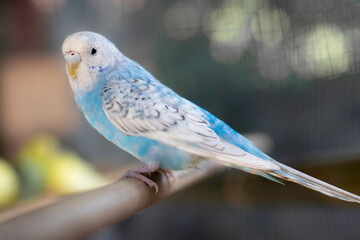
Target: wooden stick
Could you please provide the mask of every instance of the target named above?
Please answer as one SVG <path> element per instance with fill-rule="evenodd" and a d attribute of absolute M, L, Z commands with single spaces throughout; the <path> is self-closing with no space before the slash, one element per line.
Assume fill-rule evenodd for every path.
<path fill-rule="evenodd" d="M 216 162 L 206 161 L 199 166 L 199 170 L 195 169 L 184 171 L 174 173 L 174 179 L 158 172 L 149 177 L 159 185 L 159 193 L 156 195 L 154 189 L 150 189 L 140 180 L 132 178 L 117 181 L 106 186 L 87 192 L 81 193 L 47 206 L 14 218 L 0 224 L 0 235 L 1 239 L 35 239 L 39 240 L 46 239 L 80 239 L 85 238 L 102 228 L 109 226 L 125 219 L 131 216 L 161 199 L 195 183 L 202 179 L 220 171 L 223 167 Z"/>

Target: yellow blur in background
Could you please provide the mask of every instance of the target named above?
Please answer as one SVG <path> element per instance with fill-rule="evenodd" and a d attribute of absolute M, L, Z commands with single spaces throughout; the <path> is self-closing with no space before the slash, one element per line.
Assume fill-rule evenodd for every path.
<path fill-rule="evenodd" d="M 20 190 L 20 184 L 18 176 L 13 167 L 8 163 L 4 159 L 0 158 L 0 209 L 2 208 L 10 205 L 16 201 L 18 197 Z"/>
<path fill-rule="evenodd" d="M 73 152 L 62 149 L 61 145 L 58 139 L 48 134 L 41 134 L 28 141 L 20 150 L 16 162 L 12 165 L 3 159 L 0 160 L 0 207 L 4 207 L 9 206 L 17 202 L 36 198 L 45 194 L 49 195 L 61 195 L 75 193 L 90 190 L 104 185 L 110 183 L 107 179 L 97 172 L 94 167 Z"/>

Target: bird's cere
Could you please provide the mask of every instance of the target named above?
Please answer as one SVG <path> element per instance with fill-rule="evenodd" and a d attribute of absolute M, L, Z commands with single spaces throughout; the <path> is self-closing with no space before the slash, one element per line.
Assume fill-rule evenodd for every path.
<path fill-rule="evenodd" d="M 80 62 L 81 59 L 79 53 L 72 51 L 70 52 L 66 52 L 65 55 L 65 60 L 68 62 L 72 62 L 76 63 Z"/>

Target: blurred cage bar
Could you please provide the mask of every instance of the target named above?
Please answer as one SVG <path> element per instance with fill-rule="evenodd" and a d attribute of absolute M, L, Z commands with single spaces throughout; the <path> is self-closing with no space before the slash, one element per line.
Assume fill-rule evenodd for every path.
<path fill-rule="evenodd" d="M 360 190 L 360 145 L 360 2 L 355 0 L 178 0 L 165 1 L 155 0 L 38 0 L 16 1 L 5 0 L 0 3 L 0 123 L 1 155 L 13 158 L 24 141 L 39 132 L 50 132 L 57 136 L 70 147 L 95 164 L 121 164 L 133 158 L 105 140 L 89 126 L 76 108 L 64 71 L 61 49 L 62 42 L 66 36 L 76 31 L 89 30 L 103 34 L 116 44 L 123 53 L 141 64 L 162 82 L 180 94 L 223 120 L 240 133 L 254 132 L 263 142 L 267 153 L 282 162 L 304 170 L 308 173 L 359 194 Z M 167 235 L 156 223 L 179 234 L 171 239 L 194 238 L 218 239 L 222 236 L 256 239 L 277 239 L 287 236 L 294 239 L 325 237 L 338 240 L 338 234 L 328 234 L 327 229 L 346 229 L 347 239 L 359 239 L 357 227 L 349 223 L 360 222 L 358 209 L 320 196 L 289 184 L 284 188 L 256 177 L 231 171 L 182 195 L 177 195 L 178 201 L 173 198 L 168 204 L 160 205 L 105 231 L 92 239 L 122 235 L 129 239 L 136 239 L 146 235 L 161 239 Z M 298 228 L 310 229 L 309 225 L 320 226 L 314 233 L 298 233 Z M 197 223 L 185 217 L 191 213 L 195 220 L 208 215 L 208 221 Z M 230 224 L 227 235 L 220 230 L 232 221 L 239 221 L 239 225 Z M 186 235 L 176 231 L 176 226 L 193 231 Z M 256 226 L 274 226 L 274 228 L 258 232 Z M 330 207 L 319 208 L 311 199 L 315 199 Z M 225 219 L 221 228 L 214 227 L 218 218 Z M 234 217 L 231 213 L 244 214 L 244 218 Z M 213 235 L 205 234 L 206 229 L 214 229 Z M 177 214 L 189 221 L 174 219 Z M 146 231 L 136 231 L 137 223 Z M 208 196 L 205 202 L 199 192 Z M 257 210 L 251 208 L 260 205 L 264 208 Z M 252 219 L 248 224 L 243 223 L 248 217 Z M 185 209 L 171 211 L 172 207 Z M 276 208 L 270 205 L 280 203 Z"/>

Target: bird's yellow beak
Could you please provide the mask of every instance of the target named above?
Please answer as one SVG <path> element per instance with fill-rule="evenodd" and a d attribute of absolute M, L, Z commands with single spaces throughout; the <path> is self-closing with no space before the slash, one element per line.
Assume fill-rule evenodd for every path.
<path fill-rule="evenodd" d="M 79 66 L 80 60 L 81 62 L 80 54 L 74 51 L 70 51 L 72 52 L 66 52 L 64 56 L 66 61 L 66 67 L 69 74 L 71 78 L 75 79 Z"/>
<path fill-rule="evenodd" d="M 74 62 L 68 61 L 66 62 L 67 70 L 68 72 L 71 77 L 74 78 L 77 72 L 79 66 L 79 62 Z"/>

